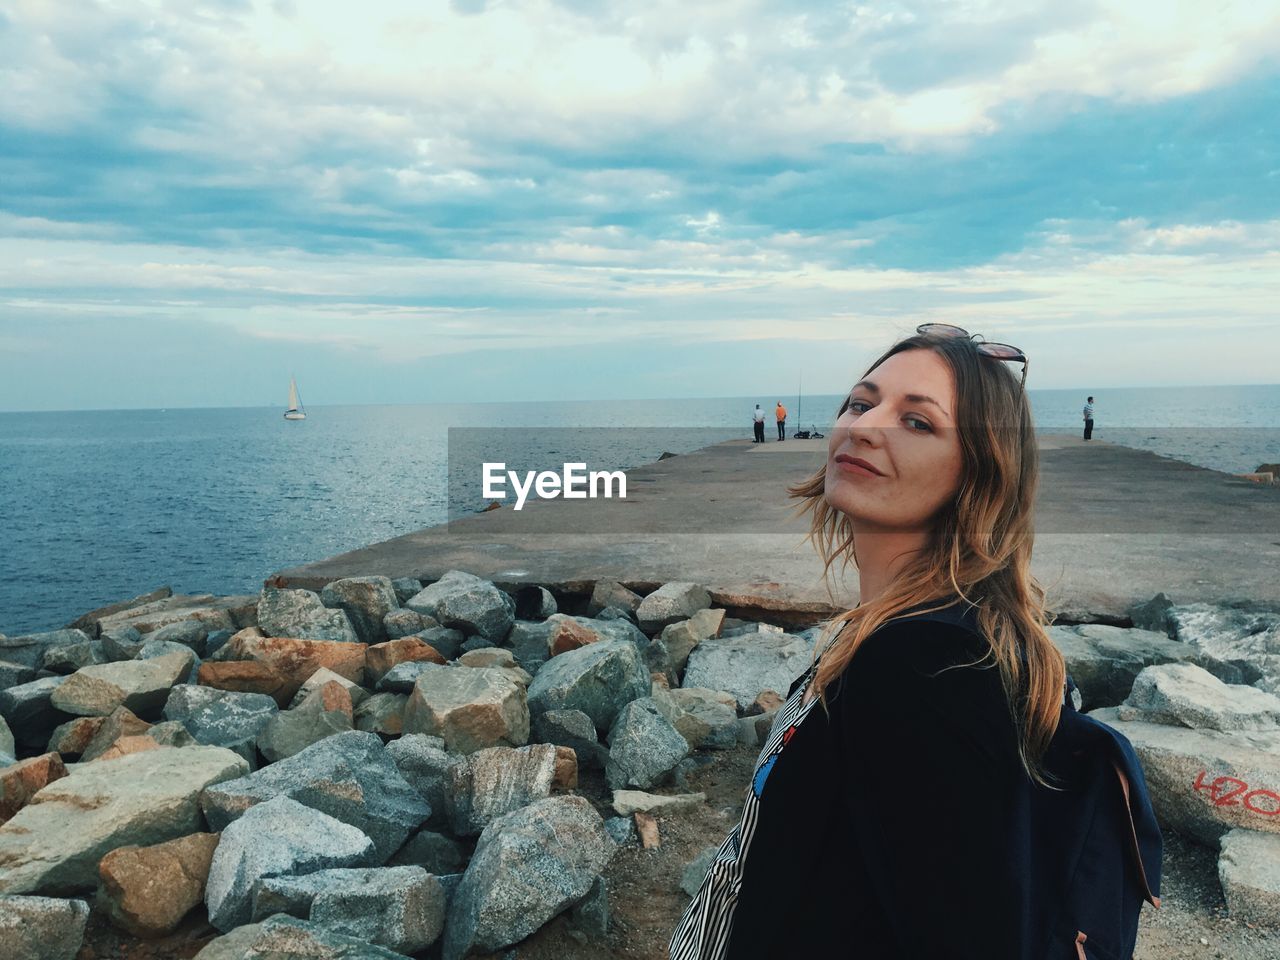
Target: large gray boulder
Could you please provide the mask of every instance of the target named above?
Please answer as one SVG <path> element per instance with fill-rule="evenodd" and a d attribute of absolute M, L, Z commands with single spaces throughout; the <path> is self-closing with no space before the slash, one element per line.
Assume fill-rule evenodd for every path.
<path fill-rule="evenodd" d="M 733 749 L 738 745 L 739 725 L 735 697 L 731 694 L 694 687 L 683 687 L 665 691 L 654 689 L 653 698 L 659 710 L 684 737 L 692 749 Z"/>
<path fill-rule="evenodd" d="M 0 660 L 0 691 L 31 682 L 37 678 L 37 672 L 34 668 L 4 660 Z M 53 670 L 53 672 L 64 673 L 72 672 L 85 664 L 77 662 L 65 669 Z"/>
<path fill-rule="evenodd" d="M 1121 720 L 1133 720 L 1223 731 L 1280 730 L 1280 698 L 1250 686 L 1225 684 L 1203 669 L 1190 663 L 1173 663 L 1145 668 L 1138 676 L 1128 697 L 1116 712 Z"/>
<path fill-rule="evenodd" d="M 210 866 L 205 895 L 210 922 L 223 932 L 251 921 L 255 885 L 268 877 L 304 875 L 325 869 L 369 864 L 376 858 L 373 842 L 358 829 L 283 796 L 279 796 L 255 806 L 223 829 Z"/>
<path fill-rule="evenodd" d="M 608 757 L 608 750 L 599 741 L 595 725 L 589 716 L 578 709 L 565 710 L 549 710 L 537 715 L 532 724 L 532 737 L 535 742 L 564 746 L 574 749 L 580 769 L 603 769 Z"/>
<path fill-rule="evenodd" d="M 196 619 L 189 619 L 168 624 L 143 636 L 144 643 L 154 641 L 177 643 L 190 648 L 199 658 L 205 655 L 210 626 L 207 622 Z"/>
<path fill-rule="evenodd" d="M 0 895 L 0 956 L 7 960 L 74 960 L 81 947 L 90 910 L 86 901 L 15 895 Z"/>
<path fill-rule="evenodd" d="M 388 639 L 383 619 L 390 613 L 401 608 L 391 580 L 384 576 L 367 576 L 341 579 L 329 582 L 322 590 L 320 596 L 325 607 L 341 609 L 345 611 L 360 641 L 369 644 L 381 643 Z"/>
<path fill-rule="evenodd" d="M 481 668 L 425 663 L 415 682 L 404 712 L 403 728 L 406 733 L 417 733 L 442 737 L 448 751 L 466 754 L 492 746 L 520 746 L 528 742 L 530 716 L 528 699 L 524 688 L 500 668 Z"/>
<path fill-rule="evenodd" d="M 1280 694 L 1280 612 L 1241 609 L 1236 607 L 1203 603 L 1172 606 L 1166 613 L 1176 639 L 1193 645 L 1215 660 L 1243 662 L 1255 668 L 1260 677 L 1237 679 L 1218 675 L 1228 682 L 1245 682 L 1252 683 L 1269 692 Z"/>
<path fill-rule="evenodd" d="M 314 960 L 409 960 L 405 955 L 340 933 L 313 922 L 283 915 L 275 915 L 260 923 L 241 926 L 207 944 L 196 956 L 196 960 Z"/>
<path fill-rule="evenodd" d="M 0 636 L 0 660 L 34 669 L 41 669 L 46 653 L 56 647 L 88 643 L 92 639 L 80 629 L 63 629 L 48 632 L 12 637 Z"/>
<path fill-rule="evenodd" d="M 606 781 L 611 789 L 634 787 L 644 790 L 658 783 L 689 754 L 690 746 L 684 736 L 667 719 L 651 696 L 628 703 L 620 712 L 607 737 L 610 747 L 606 770 Z"/>
<path fill-rule="evenodd" d="M 18 745 L 37 749 L 47 743 L 52 730 L 72 717 L 52 706 L 52 695 L 68 678 L 62 675 L 37 679 L 10 687 L 0 692 L 0 714 L 13 732 Z"/>
<path fill-rule="evenodd" d="M 458 630 L 469 636 L 478 635 L 496 643 L 503 640 L 514 622 L 515 601 L 491 582 L 459 570 L 449 570 L 439 579 L 405 602 L 406 607 L 433 618 L 445 627 Z"/>
<path fill-rule="evenodd" d="M 109 659 L 100 640 L 92 640 L 85 642 L 50 646 L 45 649 L 41 663 L 41 669 L 60 674 L 71 674 L 82 667 L 97 664 L 106 663 Z M 33 675 L 26 679 L 35 679 Z"/>
<path fill-rule="evenodd" d="M 267 636 L 332 641 L 358 642 L 358 637 L 345 611 L 326 608 L 318 594 L 308 590 L 294 589 L 279 589 L 264 585 L 258 605 L 258 626 Z"/>
<path fill-rule="evenodd" d="M 539 669 L 528 689 L 528 701 L 531 714 L 536 715 L 549 710 L 579 710 L 588 715 L 601 733 L 609 730 L 622 707 L 633 700 L 650 695 L 652 681 L 637 646 L 626 640 L 604 640 L 555 656 Z"/>
<path fill-rule="evenodd" d="M 164 720 L 181 722 L 197 743 L 227 747 L 246 758 L 251 770 L 257 767 L 256 738 L 261 730 L 279 710 L 273 697 L 263 694 L 225 691 L 209 687 L 187 685 L 175 687 L 171 692 L 162 714 Z"/>
<path fill-rule="evenodd" d="M 291 709 L 273 714 L 257 736 L 258 749 L 270 764 L 294 755 L 327 737 L 353 729 L 353 714 L 349 695 L 339 684 L 332 687 L 315 690 L 303 703 Z"/>
<path fill-rule="evenodd" d="M 1215 845 L 1223 834 L 1236 827 L 1280 834 L 1280 805 L 1275 786 L 1280 783 L 1280 732 L 1221 732 L 1114 719 L 1115 710 L 1092 713 L 1095 718 L 1103 720 L 1130 740 L 1141 762 L 1155 811 L 1161 824 L 1208 845 Z"/>
<path fill-rule="evenodd" d="M 443 945 L 443 960 L 460 960 L 471 952 L 491 952 L 521 941 L 548 921 L 586 897 L 611 856 L 615 846 L 604 830 L 602 818 L 585 798 L 578 796 L 554 796 L 531 804 L 492 822 L 482 834 L 473 857 L 450 903 Z"/>
<path fill-rule="evenodd" d="M 757 634 L 750 636 L 725 637 L 702 640 L 690 653 L 683 680 L 683 686 L 722 691 L 733 694 L 739 710 L 745 710 L 765 689 L 784 693 L 796 678 L 808 668 L 811 662 L 812 644 L 801 638 L 787 634 Z"/>
<path fill-rule="evenodd" d="M 643 599 L 635 611 L 640 628 L 648 634 L 652 634 L 671 624 L 690 618 L 700 610 L 711 607 L 711 598 L 706 588 L 699 584 L 688 582 L 670 582 L 663 585 Z"/>
<path fill-rule="evenodd" d="M 373 840 L 378 854 L 377 863 L 382 863 L 430 816 L 431 810 L 416 790 L 403 778 L 376 733 L 351 731 L 327 737 L 294 755 L 241 778 L 221 783 L 203 792 L 201 804 L 212 830 L 221 830 L 255 805 L 283 795 L 358 828 Z"/>
<path fill-rule="evenodd" d="M 87 666 L 76 671 L 51 693 L 51 706 L 66 713 L 79 716 L 106 716 L 122 705 L 138 716 L 153 718 L 160 713 L 173 686 L 185 682 L 192 668 L 191 652 L 168 654 L 148 660 L 128 661 Z"/>
<path fill-rule="evenodd" d="M 534 675 L 550 658 L 549 640 L 555 622 L 515 620 L 504 643 L 511 650 L 518 665 L 529 673 Z"/>
<path fill-rule="evenodd" d="M 1280 835 L 1236 828 L 1222 836 L 1218 866 L 1219 880 L 1230 916 L 1238 920 L 1274 926 L 1280 922 Z"/>
<path fill-rule="evenodd" d="M 241 776 L 247 771 L 247 763 L 235 753 L 219 747 L 193 746 L 179 749 L 163 747 L 102 762 L 75 765 L 68 775 L 47 785 L 32 798 L 31 802 L 0 828 L 0 893 L 71 893 L 96 887 L 99 861 L 108 852 L 124 845 L 150 845 L 205 830 L 198 797 L 207 786 Z"/>
<path fill-rule="evenodd" d="M 555 772 L 556 748 L 548 744 L 537 744 L 520 748 L 494 747 L 481 750 L 470 755 L 466 763 L 452 768 L 452 803 L 450 809 L 453 833 L 459 837 L 478 836 L 488 824 L 508 813 L 550 796 Z"/>

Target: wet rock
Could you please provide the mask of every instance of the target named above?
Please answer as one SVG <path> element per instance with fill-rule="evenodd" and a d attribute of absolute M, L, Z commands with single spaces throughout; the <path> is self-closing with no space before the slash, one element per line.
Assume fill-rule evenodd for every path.
<path fill-rule="evenodd" d="M 447 662 L 443 655 L 434 647 L 414 635 L 398 638 L 369 647 L 366 656 L 366 679 L 372 685 L 376 685 L 388 672 L 401 663 L 412 662 L 430 662 L 442 665 Z"/>
<path fill-rule="evenodd" d="M 498 745 L 518 746 L 527 743 L 529 731 L 529 708 L 524 689 L 498 669 L 427 664 L 425 669 L 417 678 L 405 710 L 404 727 L 405 732 L 441 736 L 450 752 L 470 753 L 483 748 Z"/>
<path fill-rule="evenodd" d="M 251 921 L 255 885 L 269 877 L 303 875 L 330 868 L 363 865 L 373 862 L 376 856 L 373 841 L 357 828 L 284 796 L 279 796 L 254 806 L 224 829 L 212 858 L 207 880 L 205 896 L 210 922 L 220 930 L 226 931 Z"/>
<path fill-rule="evenodd" d="M 325 607 L 344 609 L 359 640 L 367 644 L 377 644 L 389 639 L 383 624 L 384 616 L 401 607 L 390 579 L 384 576 L 369 576 L 338 579 L 329 583 L 322 589 L 320 596 Z"/>
<path fill-rule="evenodd" d="M 651 693 L 651 679 L 636 646 L 628 641 L 605 640 L 560 655 L 550 660 L 538 671 L 528 690 L 529 710 L 535 715 L 551 710 L 577 709 L 588 715 L 599 730 L 608 730 L 625 704 Z"/>
<path fill-rule="evenodd" d="M 185 681 L 190 671 L 191 662 L 180 654 L 171 654 L 146 661 L 130 661 L 87 666 L 68 677 L 51 694 L 50 701 L 53 707 L 71 715 L 106 716 L 122 705 L 139 716 L 156 716 L 162 709 L 172 687 Z"/>
<path fill-rule="evenodd" d="M 1273 926 L 1280 917 L 1280 835 L 1236 828 L 1222 836 L 1218 868 L 1219 878 L 1229 914 L 1235 919 Z"/>
<path fill-rule="evenodd" d="M 641 629 L 648 634 L 652 634 L 671 624 L 691 618 L 697 611 L 711 606 L 711 598 L 704 586 L 688 582 L 670 582 L 663 585 L 645 597 L 636 609 L 637 620 Z"/>
<path fill-rule="evenodd" d="M 786 634 L 772 635 L 758 634 L 754 636 L 721 637 L 701 641 L 690 654 L 683 681 L 684 686 L 728 692 L 734 696 L 739 709 L 746 709 L 763 690 L 787 690 L 793 680 L 808 668 L 811 658 L 811 646 L 802 639 Z"/>
<path fill-rule="evenodd" d="M 261 729 L 279 709 L 274 698 L 261 694 L 232 692 L 197 686 L 179 686 L 172 691 L 162 715 L 165 720 L 181 722 L 197 743 L 226 747 L 244 757 L 251 769 L 256 767 L 256 738 Z"/>
<path fill-rule="evenodd" d="M 619 714 L 608 736 L 610 748 L 606 769 L 606 781 L 613 790 L 631 786 L 646 789 L 662 780 L 689 752 L 689 743 L 667 719 L 650 696 L 628 703 Z"/>
<path fill-rule="evenodd" d="M 406 781 L 376 734 L 351 730 L 328 737 L 283 760 L 241 778 L 220 783 L 204 791 L 200 802 L 212 830 L 222 829 L 255 805 L 280 796 L 292 798 L 358 829 L 370 837 L 377 848 L 377 863 L 383 863 L 432 813 L 420 794 Z"/>
<path fill-rule="evenodd" d="M 248 766 L 241 757 L 221 747 L 194 746 L 182 749 L 163 748 L 106 762 L 80 765 L 69 775 L 48 785 L 0 829 L 0 892 L 26 893 L 31 892 L 62 893 L 96 887 L 98 863 L 107 852 L 128 844 L 149 845 L 200 831 L 205 827 L 197 798 L 206 786 L 243 775 Z"/>
<path fill-rule="evenodd" d="M 472 860 L 450 902 L 443 946 L 443 960 L 458 960 L 473 951 L 491 952 L 521 941 L 551 919 L 587 896 L 614 850 L 601 819 L 584 797 L 555 795 L 497 819 L 484 830 Z"/>
<path fill-rule="evenodd" d="M 70 900 L 41 897 L 8 895 L 0 897 L 0 955 L 7 960 L 74 960 L 81 948 L 90 910 L 86 901 L 77 899 Z"/>
<path fill-rule="evenodd" d="M 398 737 L 403 733 L 404 714 L 409 697 L 405 694 L 383 692 L 371 696 L 356 708 L 354 716 L 355 729 L 373 732 L 388 737 Z"/>
<path fill-rule="evenodd" d="M 50 783 L 68 775 L 59 753 L 47 753 L 42 755 L 17 762 L 0 770 L 0 825 L 8 821 L 31 800 L 35 793 Z"/>
<path fill-rule="evenodd" d="M 203 901 L 206 881 L 219 838 L 217 834 L 195 833 L 151 846 L 125 846 L 112 851 L 103 857 L 99 865 L 99 904 L 113 924 L 139 937 L 148 938 L 163 936 L 173 931 L 192 908 Z"/>
<path fill-rule="evenodd" d="M 456 629 L 467 635 L 480 635 L 491 641 L 501 642 L 511 628 L 514 618 L 515 604 L 511 597 L 499 589 L 491 582 L 460 570 L 449 570 L 437 581 L 424 589 L 406 602 L 405 606 L 434 618 L 445 627 Z"/>
<path fill-rule="evenodd" d="M 1210 729 L 1222 731 L 1273 730 L 1280 728 L 1280 698 L 1250 686 L 1225 684 L 1202 668 L 1189 663 L 1173 663 L 1145 668 L 1137 677 L 1127 700 L 1116 711 L 1120 719 L 1179 725 L 1197 729 Z"/>
<path fill-rule="evenodd" d="M 281 589 L 265 586 L 261 593 L 257 611 L 258 625 L 265 634 L 271 637 L 296 638 L 324 641 L 355 642 L 359 639 L 345 611 L 325 607 L 319 595 L 309 590 Z"/>

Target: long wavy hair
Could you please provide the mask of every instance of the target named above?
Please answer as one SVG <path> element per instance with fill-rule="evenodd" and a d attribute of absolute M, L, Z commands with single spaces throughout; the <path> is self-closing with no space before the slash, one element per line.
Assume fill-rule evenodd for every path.
<path fill-rule="evenodd" d="M 1066 673 L 1063 657 L 1048 635 L 1045 592 L 1029 570 L 1034 540 L 1033 511 L 1038 482 L 1038 450 L 1028 397 L 1007 363 L 981 355 L 970 338 L 913 335 L 893 345 L 863 374 L 864 378 L 895 353 L 916 349 L 932 350 L 949 365 L 956 385 L 955 422 L 962 453 L 961 481 L 954 498 L 933 517 L 926 548 L 911 555 L 884 594 L 839 614 L 828 623 L 814 650 L 823 652 L 812 684 L 827 709 L 827 686 L 841 675 L 863 642 L 883 624 L 906 611 L 937 601 L 940 609 L 952 595 L 978 608 L 978 622 L 991 647 L 988 655 L 999 668 L 1010 711 L 1019 734 L 1019 749 L 1024 770 L 1038 783 L 1047 784 L 1040 763 L 1058 724 Z M 813 512 L 808 536 L 824 560 L 824 582 L 836 557 L 843 558 L 842 570 L 856 561 L 852 520 L 825 501 L 826 463 L 806 480 L 788 487 L 788 496 L 801 500 L 795 515 Z M 847 395 L 835 417 L 841 417 L 851 402 Z"/>

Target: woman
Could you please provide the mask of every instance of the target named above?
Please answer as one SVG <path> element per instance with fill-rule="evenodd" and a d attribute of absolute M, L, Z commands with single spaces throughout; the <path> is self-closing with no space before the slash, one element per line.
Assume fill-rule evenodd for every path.
<path fill-rule="evenodd" d="M 789 491 L 812 516 L 812 533 L 829 569 L 837 555 L 858 566 L 860 604 L 835 618 L 816 645 L 816 663 L 793 685 L 757 764 L 740 823 L 724 842 L 670 941 L 672 960 L 760 957 L 848 957 L 860 960 L 1025 960 L 1085 956 L 1082 945 L 1047 929 L 1055 907 L 1029 884 L 1030 792 L 1048 787 L 1042 761 L 1057 729 L 1064 696 L 1065 663 L 1045 631 L 1044 593 L 1030 572 L 1038 459 L 1032 416 L 1024 389 L 1027 359 L 1016 347 L 977 342 L 957 327 L 929 323 L 885 352 L 854 386 L 838 412 L 825 467 Z M 1000 360 L 1022 361 L 1022 382 Z"/>

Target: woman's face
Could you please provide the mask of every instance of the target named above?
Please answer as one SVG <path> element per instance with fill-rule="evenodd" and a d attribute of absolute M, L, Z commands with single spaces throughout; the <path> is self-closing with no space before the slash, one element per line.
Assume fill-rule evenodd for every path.
<path fill-rule="evenodd" d="M 955 424 L 955 384 L 949 365 L 931 349 L 910 349 L 892 355 L 852 388 L 848 404 L 831 431 L 826 471 L 825 500 L 831 507 L 847 515 L 858 532 L 926 530 L 937 511 L 951 501 L 959 487 L 963 459 Z M 866 460 L 879 474 L 867 473 L 837 459 L 846 457 Z"/>

